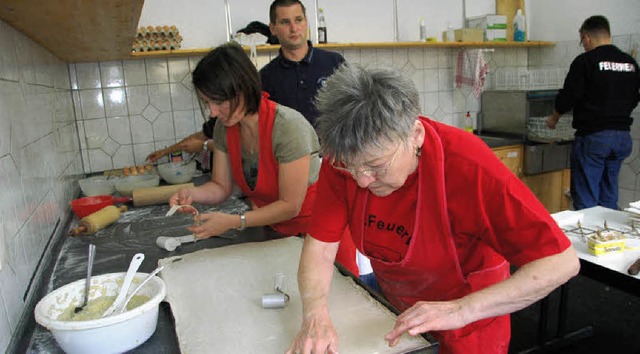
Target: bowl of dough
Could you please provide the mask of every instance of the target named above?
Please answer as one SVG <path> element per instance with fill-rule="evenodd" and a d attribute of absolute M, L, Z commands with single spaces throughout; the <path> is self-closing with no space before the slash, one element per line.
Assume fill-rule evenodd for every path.
<path fill-rule="evenodd" d="M 115 192 L 115 179 L 111 178 L 108 176 L 92 176 L 78 181 L 80 187 L 82 191 L 85 196 L 110 195 Z"/>
<path fill-rule="evenodd" d="M 134 189 L 155 187 L 159 185 L 160 179 L 159 175 L 153 174 L 146 174 L 142 175 L 132 175 L 120 178 L 116 181 L 115 185 L 115 189 L 123 196 L 131 196 Z"/>
<path fill-rule="evenodd" d="M 97 353 L 101 354 L 126 352 L 144 343 L 155 331 L 158 319 L 159 305 L 166 295 L 166 286 L 161 278 L 154 276 L 135 294 L 124 312 L 117 312 L 107 317 L 101 317 L 105 310 L 114 302 L 126 272 L 106 274 L 92 277 L 88 303 L 82 311 L 75 313 L 74 309 L 83 303 L 85 279 L 81 279 L 63 286 L 48 294 L 37 303 L 34 313 L 36 321 L 51 332 L 60 347 L 67 353 Z M 137 272 L 132 282 L 132 289 L 138 286 L 150 274 Z"/>
<path fill-rule="evenodd" d="M 191 161 L 185 164 L 182 162 L 175 162 L 160 164 L 157 167 L 158 172 L 165 181 L 170 184 L 179 184 L 191 182 L 196 172 L 196 161 Z"/>

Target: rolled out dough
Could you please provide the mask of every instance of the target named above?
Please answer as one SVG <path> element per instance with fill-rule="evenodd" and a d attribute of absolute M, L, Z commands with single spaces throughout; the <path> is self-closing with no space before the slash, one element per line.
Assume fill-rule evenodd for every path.
<path fill-rule="evenodd" d="M 284 353 L 301 326 L 302 311 L 297 281 L 297 269 L 303 241 L 293 236 L 284 239 L 235 245 L 198 251 L 187 255 L 161 259 L 159 263 L 166 266 L 161 274 L 167 286 L 166 300 L 170 303 L 175 320 L 180 349 L 183 354 L 204 353 Z M 394 327 L 396 316 L 348 277 L 342 276 L 336 269 L 332 279 L 329 303 L 332 318 L 339 337 L 339 352 L 349 354 L 404 353 L 432 345 L 423 338 L 405 335 L 396 347 L 390 349 L 383 337 Z M 291 298 L 283 309 L 263 309 L 261 303 L 262 295 L 274 292 L 274 279 L 277 273 L 285 274 L 284 290 Z"/>

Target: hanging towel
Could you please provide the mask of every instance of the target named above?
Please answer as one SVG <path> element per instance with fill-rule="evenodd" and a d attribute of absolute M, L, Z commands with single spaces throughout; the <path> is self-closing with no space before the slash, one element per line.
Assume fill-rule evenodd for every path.
<path fill-rule="evenodd" d="M 459 88 L 463 85 L 472 86 L 475 97 L 479 97 L 483 89 L 486 76 L 489 71 L 489 65 L 485 60 L 482 50 L 478 49 L 471 50 L 461 50 L 458 52 L 455 73 L 455 87 Z"/>

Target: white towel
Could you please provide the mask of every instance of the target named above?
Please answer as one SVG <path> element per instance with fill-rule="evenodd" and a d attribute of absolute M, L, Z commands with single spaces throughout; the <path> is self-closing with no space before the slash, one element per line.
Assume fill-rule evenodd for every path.
<path fill-rule="evenodd" d="M 461 50 L 458 52 L 455 73 L 455 87 L 460 88 L 463 84 L 469 86 L 473 87 L 475 97 L 479 97 L 484 87 L 486 76 L 489 71 L 489 65 L 485 60 L 482 50 L 478 49 L 474 49 L 470 50 Z"/>

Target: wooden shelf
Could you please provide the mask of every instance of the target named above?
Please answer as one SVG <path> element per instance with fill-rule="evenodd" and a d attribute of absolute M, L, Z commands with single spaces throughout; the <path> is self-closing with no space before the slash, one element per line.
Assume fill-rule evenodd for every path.
<path fill-rule="evenodd" d="M 53 1 L 31 0 L 2 0 L 0 7 L 0 18 L 66 62 L 78 62 L 120 60 L 129 56 L 131 47 L 143 6 L 144 0 L 104 0 L 96 1 L 58 0 Z"/>
<path fill-rule="evenodd" d="M 314 47 L 332 50 L 357 49 L 382 49 L 405 48 L 464 48 L 468 47 L 473 48 L 512 48 L 533 47 L 550 46 L 555 45 L 555 42 L 541 41 L 529 41 L 527 42 L 373 42 L 351 43 L 337 43 L 315 44 Z M 189 49 L 167 50 L 144 52 L 130 53 L 130 59 L 138 59 L 160 57 L 189 56 L 204 55 L 214 48 L 198 48 L 196 49 Z M 258 52 L 269 52 L 279 50 L 280 45 L 261 45 L 256 47 Z"/>

